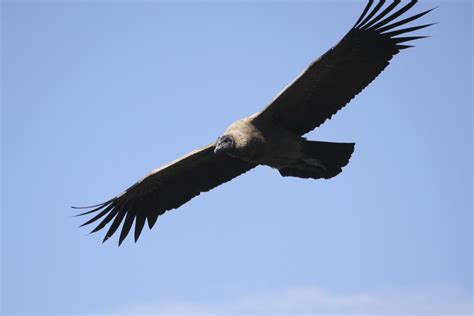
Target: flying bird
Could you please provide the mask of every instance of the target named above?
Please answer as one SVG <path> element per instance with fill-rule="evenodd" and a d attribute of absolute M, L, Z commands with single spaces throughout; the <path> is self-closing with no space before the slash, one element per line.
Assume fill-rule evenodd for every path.
<path fill-rule="evenodd" d="M 328 179 L 337 176 L 347 164 L 354 150 L 354 143 L 337 143 L 307 140 L 303 135 L 318 127 L 330 118 L 360 92 L 386 68 L 393 56 L 410 47 L 406 43 L 426 36 L 406 36 L 406 34 L 428 27 L 433 24 L 418 25 L 409 27 L 405 25 L 425 15 L 432 10 L 401 18 L 418 1 L 412 1 L 398 8 L 401 1 L 394 1 L 386 6 L 384 1 L 375 2 L 370 0 L 354 25 L 339 42 L 311 64 L 291 83 L 278 94 L 269 105 L 259 112 L 232 123 L 216 141 L 154 170 L 142 179 L 115 197 L 97 205 L 76 208 L 90 208 L 77 216 L 92 214 L 94 216 L 80 226 L 99 223 L 91 232 L 97 232 L 111 222 L 104 239 L 109 239 L 121 225 L 119 245 L 124 241 L 135 221 L 134 236 L 136 242 L 146 222 L 151 230 L 159 216 L 169 210 L 177 208 L 202 192 L 208 191 L 260 165 L 265 165 L 278 170 L 281 176 L 317 179 Z"/>

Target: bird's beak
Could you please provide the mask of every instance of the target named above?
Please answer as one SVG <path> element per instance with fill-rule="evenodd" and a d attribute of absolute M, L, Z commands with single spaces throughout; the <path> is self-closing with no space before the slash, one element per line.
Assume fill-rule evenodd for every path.
<path fill-rule="evenodd" d="M 222 149 L 222 145 L 220 141 L 221 139 L 221 137 L 218 137 L 215 144 L 214 153 L 215 154 L 220 153 L 218 152 Z"/>
<path fill-rule="evenodd" d="M 223 147 L 218 144 L 216 144 L 214 150 L 214 154 L 218 154 L 221 150 L 222 148 Z"/>

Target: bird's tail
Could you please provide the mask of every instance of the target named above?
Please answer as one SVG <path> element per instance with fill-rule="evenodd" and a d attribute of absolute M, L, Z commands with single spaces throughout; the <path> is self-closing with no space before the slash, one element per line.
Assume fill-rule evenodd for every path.
<path fill-rule="evenodd" d="M 344 166 L 348 164 L 350 158 L 354 150 L 355 143 L 338 143 L 314 141 L 310 141 L 304 140 L 301 147 L 302 157 L 296 164 L 280 168 L 279 171 L 282 176 L 290 176 L 304 178 L 310 178 L 317 179 L 322 178 L 329 179 L 339 174 Z"/>

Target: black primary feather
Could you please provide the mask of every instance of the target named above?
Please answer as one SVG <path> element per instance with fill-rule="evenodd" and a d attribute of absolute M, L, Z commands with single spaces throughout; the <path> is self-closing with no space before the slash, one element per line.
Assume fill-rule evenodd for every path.
<path fill-rule="evenodd" d="M 367 86 L 388 66 L 391 59 L 402 50 L 411 46 L 402 43 L 424 38 L 424 36 L 410 36 L 399 38 L 395 37 L 425 28 L 434 24 L 405 27 L 409 23 L 422 17 L 434 9 L 428 10 L 403 18 L 406 13 L 416 5 L 417 1 L 411 1 L 400 8 L 396 9 L 402 2 L 398 0 L 386 5 L 384 1 L 378 1 L 374 7 L 374 1 L 369 1 L 354 25 L 338 44 L 332 48 L 315 61 L 298 77 L 275 98 L 265 109 L 258 113 L 255 120 L 271 121 L 299 135 L 303 135 L 319 126 L 329 119 Z"/>

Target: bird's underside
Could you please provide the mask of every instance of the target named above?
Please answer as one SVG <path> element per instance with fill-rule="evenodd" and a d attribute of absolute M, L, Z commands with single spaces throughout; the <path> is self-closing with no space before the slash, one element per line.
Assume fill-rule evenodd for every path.
<path fill-rule="evenodd" d="M 283 176 L 318 179 L 322 178 L 329 179 L 340 173 L 349 160 L 354 148 L 354 143 L 332 143 L 306 140 L 303 135 L 316 128 L 342 108 L 384 70 L 394 55 L 409 47 L 406 42 L 423 37 L 404 35 L 426 27 L 432 24 L 409 26 L 405 25 L 427 14 L 430 10 L 407 17 L 401 17 L 418 2 L 411 1 L 403 5 L 398 0 L 389 3 L 369 1 L 356 23 L 337 45 L 332 48 L 315 61 L 287 87 L 262 111 L 232 124 L 216 142 L 196 150 L 166 165 L 154 170 L 141 180 L 117 196 L 103 203 L 93 206 L 87 211 L 78 215 L 94 215 L 81 226 L 99 222 L 92 232 L 100 230 L 109 225 L 104 241 L 111 237 L 122 224 L 118 245 L 123 242 L 135 222 L 134 237 L 137 242 L 146 221 L 151 229 L 160 215 L 185 203 L 202 192 L 208 191 L 242 174 L 259 165 L 266 165 L 276 169 Z"/>

